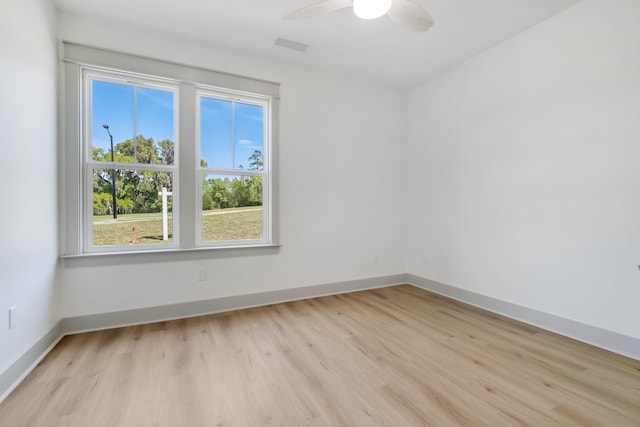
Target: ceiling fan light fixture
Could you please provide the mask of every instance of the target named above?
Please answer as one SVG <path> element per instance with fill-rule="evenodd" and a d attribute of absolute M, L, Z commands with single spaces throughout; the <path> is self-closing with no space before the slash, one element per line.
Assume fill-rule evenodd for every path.
<path fill-rule="evenodd" d="M 392 0 L 354 0 L 353 7 L 354 12 L 359 18 L 364 19 L 375 19 L 384 15 L 389 11 L 391 6 Z"/>

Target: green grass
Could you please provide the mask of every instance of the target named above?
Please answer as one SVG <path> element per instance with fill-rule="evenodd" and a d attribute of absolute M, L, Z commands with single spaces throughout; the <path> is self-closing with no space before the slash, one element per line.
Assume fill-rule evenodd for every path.
<path fill-rule="evenodd" d="M 172 242 L 172 217 L 169 215 L 169 238 L 166 242 L 162 240 L 162 215 L 157 213 L 149 214 L 135 214 L 119 215 L 116 221 L 109 215 L 94 216 L 93 237 L 94 246 L 115 246 L 168 244 Z M 208 211 L 204 211 L 202 219 L 204 241 L 229 240 L 252 240 L 262 238 L 262 209 L 258 207 L 247 207 Z"/>
<path fill-rule="evenodd" d="M 114 222 L 112 218 L 109 220 L 101 220 L 98 224 L 94 219 L 93 236 L 93 240 L 94 246 L 109 246 L 163 244 L 168 244 L 172 242 L 172 219 L 170 215 L 168 222 L 169 230 L 168 240 L 163 242 L 162 227 L 162 217 L 157 214 L 154 214 L 146 219 L 127 215 L 118 215 L 118 219 Z"/>
<path fill-rule="evenodd" d="M 162 213 L 160 211 L 155 213 L 147 213 L 125 214 L 118 214 L 118 219 L 128 220 L 135 219 L 144 219 L 148 218 L 161 217 Z M 93 215 L 93 222 L 100 221 L 105 221 L 112 220 L 113 216 L 110 214 L 106 215 Z M 168 215 L 171 216 L 171 214 Z"/>
<path fill-rule="evenodd" d="M 216 211 L 204 211 L 202 224 L 204 241 L 229 240 L 253 240 L 262 238 L 262 208 L 253 207 L 248 209 L 244 208 L 241 210 L 229 209 L 230 213 L 221 213 L 226 210 Z"/>

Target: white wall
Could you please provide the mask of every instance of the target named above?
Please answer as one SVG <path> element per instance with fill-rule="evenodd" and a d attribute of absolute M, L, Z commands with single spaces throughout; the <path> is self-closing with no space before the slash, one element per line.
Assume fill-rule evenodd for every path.
<path fill-rule="evenodd" d="M 0 178 L 2 197 L 0 212 L 0 373 L 45 334 L 58 319 L 56 286 L 55 282 L 58 248 L 57 228 L 58 224 L 57 165 L 56 78 L 57 74 L 55 26 L 56 18 L 55 10 L 49 0 L 0 1 L 0 132 L 2 143 Z M 17 305 L 17 327 L 8 330 L 8 307 Z"/>
<path fill-rule="evenodd" d="M 407 271 L 426 278 L 640 339 L 640 146 L 640 3 L 636 0 L 586 0 L 415 89 L 410 95 L 408 137 L 409 174 Z"/>
<path fill-rule="evenodd" d="M 272 62 L 163 34 L 154 34 L 75 15 L 63 14 L 59 17 L 60 36 L 66 40 L 174 61 L 281 83 L 280 162 L 280 238 L 282 246 L 278 255 L 248 256 L 185 260 L 183 256 L 173 261 L 109 266 L 80 266 L 67 264 L 61 274 L 64 317 L 282 289 L 404 273 L 404 170 L 406 139 L 406 94 L 318 72 Z M 203 284 L 196 281 L 198 268 L 207 269 L 207 282 Z M 372 262 L 375 255 L 379 256 L 379 263 Z"/>

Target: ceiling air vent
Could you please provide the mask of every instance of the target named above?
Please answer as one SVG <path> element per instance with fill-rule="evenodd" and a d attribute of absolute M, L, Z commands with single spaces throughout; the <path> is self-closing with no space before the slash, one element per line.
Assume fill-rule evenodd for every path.
<path fill-rule="evenodd" d="M 275 43 L 275 45 L 295 50 L 302 52 L 305 52 L 309 46 L 305 44 L 297 42 L 282 38 L 278 37 Z"/>

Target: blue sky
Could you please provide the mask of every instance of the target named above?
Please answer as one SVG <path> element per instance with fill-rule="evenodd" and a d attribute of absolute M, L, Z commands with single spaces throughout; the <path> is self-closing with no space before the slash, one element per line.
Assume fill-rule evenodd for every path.
<path fill-rule="evenodd" d="M 108 135 L 102 124 L 108 124 L 115 144 L 134 137 L 134 132 L 147 138 L 152 137 L 156 142 L 166 139 L 175 140 L 174 117 L 174 92 L 93 80 L 92 85 L 92 145 L 108 152 L 110 144 Z M 245 169 L 250 168 L 248 159 L 256 149 L 264 152 L 263 107 L 259 106 L 203 97 L 200 101 L 201 121 L 200 125 L 201 139 L 201 158 L 205 160 L 211 168 L 237 169 L 241 166 Z M 232 118 L 232 109 L 235 108 L 235 124 Z M 134 115 L 134 104 L 137 110 Z"/>
<path fill-rule="evenodd" d="M 174 96 L 172 92 L 99 81 L 93 81 L 92 88 L 92 140 L 93 146 L 109 150 L 109 137 L 102 124 L 108 124 L 115 144 L 134 137 L 134 132 L 153 138 L 155 142 L 167 139 L 175 140 L 174 133 L 173 100 Z M 136 115 L 134 115 L 134 96 L 136 101 Z"/>
<path fill-rule="evenodd" d="M 263 130 L 263 107 L 204 97 L 200 100 L 201 121 L 200 125 L 201 139 L 201 158 L 205 160 L 211 168 L 237 169 L 241 166 L 245 169 L 250 168 L 248 159 L 256 149 L 264 152 L 263 143 L 264 139 Z M 232 110 L 235 105 L 235 126 L 232 125 Z"/>

